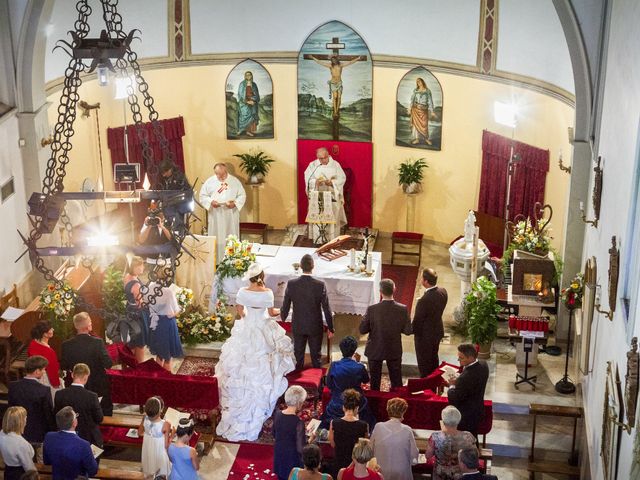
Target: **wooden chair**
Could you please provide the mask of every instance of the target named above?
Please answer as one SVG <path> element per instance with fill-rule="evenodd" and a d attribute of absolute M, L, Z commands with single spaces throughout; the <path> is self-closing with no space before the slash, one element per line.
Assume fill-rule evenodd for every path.
<path fill-rule="evenodd" d="M 0 313 L 4 312 L 8 307 L 20 308 L 19 298 L 17 295 L 17 285 L 13 283 L 13 287 L 10 291 L 0 298 Z"/>
<path fill-rule="evenodd" d="M 24 367 L 24 360 L 26 360 L 26 346 L 22 344 L 18 344 L 11 336 L 11 330 L 12 324 L 8 324 L 7 329 L 6 336 L 3 335 L 0 339 L 0 345 L 5 350 L 3 358 L 2 371 L 5 381 L 10 381 L 10 373 L 14 367 L 14 363 L 19 362 L 15 366 L 14 372 L 17 372 L 16 376 L 19 377 Z M 13 283 L 13 288 L 7 293 L 0 298 L 0 314 L 9 307 L 20 308 L 20 302 L 17 293 L 17 285 Z M 20 369 L 20 361 L 22 366 Z"/>
<path fill-rule="evenodd" d="M 268 225 L 261 223 L 254 223 L 240 222 L 240 236 L 242 240 L 242 234 L 253 235 L 259 235 L 261 238 L 261 243 L 266 245 L 267 241 L 267 231 Z"/>
<path fill-rule="evenodd" d="M 394 255 L 401 255 L 417 257 L 418 262 L 418 266 L 420 265 L 422 246 L 423 234 L 412 232 L 396 232 L 398 231 L 392 233 L 392 245 L 391 264 L 394 264 Z M 418 250 L 417 251 L 396 250 L 396 245 L 413 246 L 417 246 Z"/>

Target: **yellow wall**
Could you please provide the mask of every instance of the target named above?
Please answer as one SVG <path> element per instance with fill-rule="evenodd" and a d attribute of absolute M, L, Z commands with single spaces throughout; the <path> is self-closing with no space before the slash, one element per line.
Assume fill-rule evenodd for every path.
<path fill-rule="evenodd" d="M 556 247 L 561 247 L 569 176 L 558 169 L 557 160 L 560 149 L 568 159 L 567 127 L 573 125 L 574 109 L 546 95 L 508 85 L 443 73 L 435 73 L 443 87 L 444 113 L 442 148 L 439 152 L 395 146 L 395 120 L 396 88 L 406 69 L 375 67 L 374 72 L 373 129 L 374 159 L 373 226 L 384 232 L 405 229 L 406 199 L 397 183 L 397 164 L 408 158 L 426 157 L 430 167 L 425 173 L 424 192 L 416 198 L 415 229 L 434 241 L 449 242 L 462 232 L 467 210 L 476 208 L 480 174 L 482 129 L 486 129 L 511 137 L 511 129 L 496 124 L 493 119 L 493 101 L 511 102 L 515 98 L 521 110 L 515 134 L 516 139 L 551 151 L 550 171 L 547 177 L 546 200 L 556 212 L 552 224 Z M 184 116 L 186 134 L 184 141 L 187 175 L 192 181 L 199 177 L 200 183 L 210 176 L 214 162 L 225 161 L 237 168 L 238 160 L 231 155 L 259 147 L 276 160 L 261 192 L 260 220 L 278 229 L 296 221 L 296 149 L 297 127 L 296 98 L 296 66 L 287 64 L 265 64 L 274 81 L 275 139 L 226 141 L 224 82 L 233 65 L 211 65 L 148 71 L 144 72 L 161 118 Z M 76 120 L 76 132 L 66 190 L 78 189 L 84 177 L 97 177 L 98 154 L 95 119 L 92 112 L 92 119 Z M 107 178 L 111 177 L 110 158 L 106 142 L 106 127 L 123 125 L 122 100 L 113 100 L 113 90 L 90 81 L 81 87 L 80 98 L 90 103 L 101 102 L 100 116 L 103 156 Z M 59 93 L 51 95 L 50 120 L 54 122 Z M 251 192 L 242 218 L 252 219 Z M 130 110 L 126 117 L 131 121 Z"/>

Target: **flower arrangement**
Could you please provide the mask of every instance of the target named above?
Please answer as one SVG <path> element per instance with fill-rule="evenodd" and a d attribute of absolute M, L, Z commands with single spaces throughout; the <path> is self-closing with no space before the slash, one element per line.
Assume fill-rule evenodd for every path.
<path fill-rule="evenodd" d="M 192 304 L 194 296 L 192 290 L 187 288 L 182 287 L 184 288 L 180 288 L 176 294 L 176 296 L 181 312 L 185 312 L 190 305 Z"/>
<path fill-rule="evenodd" d="M 77 297 L 75 290 L 66 282 L 59 283 L 49 282 L 40 295 L 40 308 L 54 320 L 65 321 L 69 319 L 74 310 Z"/>
<path fill-rule="evenodd" d="M 183 302 L 187 302 L 183 311 L 176 319 L 178 329 L 182 342 L 187 345 L 192 345 L 200 343 L 207 343 L 225 341 L 230 335 L 231 329 L 234 316 L 228 312 L 226 305 L 221 301 L 217 301 L 214 313 L 210 314 L 201 307 L 192 305 L 193 294 L 188 298 L 189 289 L 181 289 L 177 296 L 183 293 Z M 179 300 L 182 308 L 183 303 Z M 188 292 L 181 292 L 185 290 Z"/>
<path fill-rule="evenodd" d="M 535 227 L 529 218 L 517 223 L 514 228 L 510 247 L 512 246 L 516 249 L 543 256 L 549 254 L 552 238 L 549 233 L 550 229 L 544 229 L 544 225 L 547 221 L 544 219 L 537 220 Z"/>
<path fill-rule="evenodd" d="M 217 267 L 216 274 L 216 282 L 215 280 L 217 299 L 224 299 L 223 288 L 223 282 L 225 278 L 234 278 L 241 277 L 248 269 L 251 264 L 256 261 L 256 257 L 252 250 L 252 244 L 247 241 L 240 241 L 235 235 L 230 235 L 227 239 L 225 250 L 225 255 Z"/>
<path fill-rule="evenodd" d="M 582 273 L 578 273 L 572 280 L 569 286 L 561 291 L 561 299 L 563 303 L 568 310 L 572 310 L 576 308 L 580 308 L 582 305 L 584 282 Z"/>

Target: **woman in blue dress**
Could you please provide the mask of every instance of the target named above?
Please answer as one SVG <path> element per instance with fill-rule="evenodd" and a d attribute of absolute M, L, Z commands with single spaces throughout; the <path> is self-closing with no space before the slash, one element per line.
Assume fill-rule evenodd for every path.
<path fill-rule="evenodd" d="M 327 375 L 327 386 L 331 392 L 331 398 L 322 416 L 321 428 L 328 429 L 332 420 L 344 417 L 342 393 L 348 389 L 353 389 L 360 393 L 361 397 L 361 401 L 359 411 L 359 419 L 368 423 L 371 432 L 375 424 L 375 419 L 368 406 L 366 398 L 362 390 L 362 383 L 369 383 L 370 379 L 369 374 L 365 366 L 354 358 L 358 344 L 356 339 L 352 336 L 347 336 L 341 340 L 340 347 L 343 357 L 342 359 L 331 363 Z"/>
<path fill-rule="evenodd" d="M 138 256 L 134 256 L 128 266 L 124 279 L 124 290 L 127 302 L 126 311 L 130 319 L 135 319 L 138 323 L 140 327 L 141 333 L 129 341 L 128 345 L 132 350 L 138 363 L 144 361 L 144 347 L 147 345 L 149 332 L 148 327 L 148 311 L 142 307 L 142 296 L 140 288 L 142 284 L 139 277 L 144 271 L 145 260 Z"/>
<path fill-rule="evenodd" d="M 156 356 L 156 362 L 171 373 L 171 359 L 184 356 L 176 321 L 176 316 L 180 313 L 180 309 L 175 292 L 176 287 L 172 285 L 169 287 L 161 287 L 162 295 L 156 296 L 154 305 L 149 304 L 150 321 L 149 330 L 149 349 L 152 354 Z M 149 283 L 149 294 L 153 294 L 159 285 L 155 282 Z"/>

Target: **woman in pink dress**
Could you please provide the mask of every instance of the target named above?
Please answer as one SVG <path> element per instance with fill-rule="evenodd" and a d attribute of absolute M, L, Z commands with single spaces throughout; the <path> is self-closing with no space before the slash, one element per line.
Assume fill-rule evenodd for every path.
<path fill-rule="evenodd" d="M 45 384 L 51 387 L 53 396 L 61 387 L 60 378 L 60 365 L 55 352 L 49 344 L 49 340 L 54 336 L 54 329 L 49 321 L 43 320 L 35 324 L 31 331 L 32 340 L 29 345 L 27 351 L 29 357 L 37 355 L 42 356 L 48 360 L 48 365 L 42 379 Z"/>

